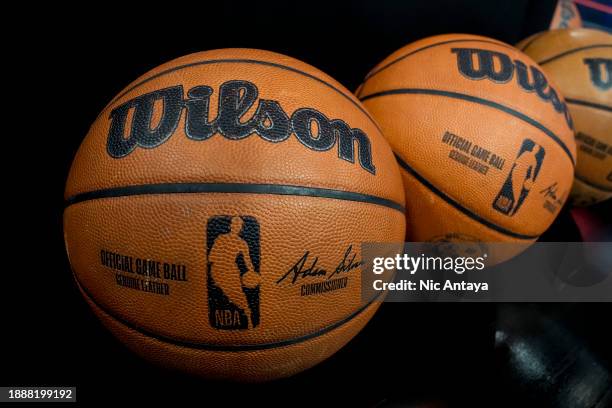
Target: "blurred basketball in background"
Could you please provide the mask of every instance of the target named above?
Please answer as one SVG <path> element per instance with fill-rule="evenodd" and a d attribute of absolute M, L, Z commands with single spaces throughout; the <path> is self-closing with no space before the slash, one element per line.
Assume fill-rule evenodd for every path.
<path fill-rule="evenodd" d="M 612 35 L 605 32 L 591 29 L 552 30 L 537 34 L 516 45 L 539 63 L 545 71 L 555 82 L 566 99 L 574 122 L 578 149 L 576 173 L 571 199 L 573 204 L 583 206 L 602 201 L 612 196 Z"/>
<path fill-rule="evenodd" d="M 494 241 L 521 243 L 516 249 L 524 248 L 539 237 L 550 225 L 563 205 L 572 185 L 575 160 L 575 146 L 571 120 L 562 97 L 534 61 L 508 44 L 486 37 L 460 34 L 434 36 L 415 42 L 395 52 L 375 67 L 358 90 L 358 95 L 379 123 L 391 145 L 400 164 L 407 197 L 408 241 Z M 508 253 L 495 258 L 499 261 L 512 255 Z"/>

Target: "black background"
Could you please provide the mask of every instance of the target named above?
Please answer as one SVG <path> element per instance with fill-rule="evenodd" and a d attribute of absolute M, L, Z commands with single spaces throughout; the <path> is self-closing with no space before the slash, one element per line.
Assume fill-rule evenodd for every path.
<path fill-rule="evenodd" d="M 3 348 L 0 369 L 0 385 L 77 385 L 80 402 L 127 400 L 140 403 L 177 401 L 207 404 L 216 401 L 231 405 L 240 402 L 273 401 L 277 404 L 371 406 L 384 401 L 438 400 L 461 406 L 489 405 L 486 401 L 509 401 L 512 390 L 495 383 L 493 336 L 496 309 L 495 305 L 385 304 L 364 331 L 328 361 L 294 378 L 261 385 L 216 384 L 159 369 L 132 355 L 100 325 L 78 293 L 71 276 L 62 240 L 63 187 L 73 155 L 99 111 L 127 84 L 150 69 L 173 58 L 196 51 L 230 47 L 262 48 L 286 54 L 318 67 L 353 91 L 373 66 L 400 46 L 430 35 L 453 32 L 482 34 L 513 43 L 548 26 L 555 4 L 553 0 L 476 1 L 428 1 L 310 2 L 226 2 L 216 7 L 203 2 L 197 7 L 180 2 L 133 7 L 108 3 L 86 10 L 71 6 L 45 6 L 14 17 L 19 28 L 6 38 L 18 50 L 5 50 L 6 65 L 14 75 L 6 76 L 6 87 L 16 87 L 15 92 L 5 92 L 5 98 L 14 109 L 3 118 L 5 203 L 2 275 Z M 551 240 L 581 240 L 578 231 L 566 210 L 544 238 Z M 591 307 L 580 311 L 594 317 L 596 328 L 603 309 Z M 593 213 L 605 214 L 610 207 L 600 206 Z M 581 326 L 584 333 L 598 330 Z"/>

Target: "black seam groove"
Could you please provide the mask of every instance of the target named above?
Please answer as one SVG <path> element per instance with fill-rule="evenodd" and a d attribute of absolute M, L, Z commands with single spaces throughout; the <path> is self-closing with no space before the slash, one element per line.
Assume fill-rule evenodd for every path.
<path fill-rule="evenodd" d="M 612 188 L 595 184 L 589 181 L 577 174 L 575 174 L 575 178 L 585 184 L 591 187 L 604 192 L 611 193 L 612 193 Z"/>
<path fill-rule="evenodd" d="M 451 43 L 462 42 L 474 42 L 489 43 L 499 45 L 508 48 L 514 48 L 510 46 L 501 42 L 488 40 L 472 39 L 462 39 L 450 40 L 428 45 L 403 55 L 381 67 L 377 70 L 370 73 L 364 78 L 363 86 L 370 78 L 398 62 L 412 55 L 430 48 Z"/>
<path fill-rule="evenodd" d="M 570 160 L 573 166 L 575 166 L 575 160 L 569 149 L 561 139 L 557 135 L 540 123 L 526 115 L 509 107 L 490 100 L 470 95 L 454 92 L 432 89 L 407 88 L 409 89 L 393 89 L 374 93 L 361 98 L 362 101 L 373 98 L 390 95 L 412 94 L 423 95 L 434 95 L 447 97 L 464 100 L 491 107 L 511 115 L 533 126 L 544 133 L 556 142 L 564 151 Z"/>
<path fill-rule="evenodd" d="M 214 60 L 204 60 L 182 65 L 168 69 L 144 79 L 126 90 L 114 98 L 103 110 L 104 111 L 110 106 L 127 94 L 135 89 L 152 80 L 168 74 L 172 72 L 200 65 L 230 63 L 257 64 L 281 69 L 293 72 L 317 81 L 333 90 L 344 97 L 360 110 L 381 133 L 382 132 L 375 120 L 370 115 L 362 106 L 352 98 L 352 94 L 346 94 L 328 82 L 313 75 L 295 68 L 276 63 L 264 61 L 248 59 L 218 59 Z"/>
<path fill-rule="evenodd" d="M 538 62 L 539 65 L 542 65 L 571 54 L 581 51 L 589 49 L 598 48 L 612 48 L 612 45 L 606 44 L 593 44 L 595 45 L 586 46 L 568 50 L 564 52 L 548 58 L 544 60 Z"/>
<path fill-rule="evenodd" d="M 371 195 L 348 191 L 323 188 L 319 188 L 289 185 L 271 184 L 225 183 L 163 183 L 161 184 L 149 184 L 110 188 L 80 193 L 66 199 L 66 207 L 80 202 L 105 198 L 122 197 L 138 195 L 165 194 L 212 193 L 272 194 L 278 195 L 307 196 L 368 203 L 386 207 L 405 213 L 405 206 L 388 199 Z"/>
<path fill-rule="evenodd" d="M 539 235 L 529 235 L 517 233 L 500 226 L 489 221 L 473 212 L 460 204 L 447 195 L 436 187 L 425 178 L 417 172 L 410 166 L 397 154 L 395 154 L 397 160 L 400 166 L 418 180 L 423 185 L 428 189 L 465 215 L 485 226 L 497 232 L 516 238 L 528 240 L 534 239 L 539 237 Z"/>
<path fill-rule="evenodd" d="M 256 344 L 237 344 L 229 345 L 202 343 L 191 342 L 187 341 L 174 339 L 148 331 L 129 322 L 99 304 L 79 280 L 73 270 L 73 276 L 78 286 L 92 303 L 105 314 L 119 323 L 136 332 L 159 341 L 177 346 L 195 349 L 213 351 L 238 352 L 249 351 L 265 350 L 290 346 L 314 339 L 330 332 L 354 319 L 381 297 L 381 292 L 348 316 L 317 331 L 295 338 L 270 343 Z"/>
<path fill-rule="evenodd" d="M 534 41 L 536 41 L 542 37 L 542 35 L 546 33 L 547 32 L 541 32 L 539 33 L 538 33 L 529 41 L 525 44 L 523 46 L 520 50 L 523 52 L 530 46 L 536 42 Z"/>
<path fill-rule="evenodd" d="M 612 112 L 612 106 L 609 106 L 582 100 L 570 98 L 565 98 L 566 102 L 570 104 L 572 104 L 590 107 L 596 109 Z"/>

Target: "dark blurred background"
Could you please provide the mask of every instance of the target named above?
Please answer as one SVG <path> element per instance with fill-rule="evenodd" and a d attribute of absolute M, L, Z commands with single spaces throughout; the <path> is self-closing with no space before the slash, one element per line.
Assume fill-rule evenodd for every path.
<path fill-rule="evenodd" d="M 262 48 L 286 54 L 314 65 L 353 91 L 372 67 L 396 49 L 420 38 L 443 33 L 472 33 L 493 37 L 512 44 L 549 26 L 556 0 L 480 1 L 476 0 L 381 1 L 323 2 L 199 2 L 197 6 L 181 2 L 153 2 L 139 6 L 113 3 L 28 6 L 32 9 L 7 15 L 18 28 L 6 35 L 5 65 L 13 73 L 4 83 L 17 91 L 4 93 L 14 111 L 4 117 L 5 150 L 1 160 L 5 176 L 5 225 L 2 290 L 3 344 L 0 365 L 0 385 L 77 385 L 80 403 L 108 403 L 120 400 L 141 404 L 210 405 L 214 402 L 229 406 L 242 404 L 300 406 L 606 406 L 610 394 L 611 342 L 609 304 L 494 305 L 490 304 L 384 304 L 365 330 L 329 360 L 293 378 L 261 385 L 213 383 L 156 368 L 132 355 L 99 324 L 74 286 L 62 241 L 63 187 L 72 158 L 97 113 L 129 82 L 159 64 L 191 52 L 228 47 Z M 612 240 L 609 202 L 586 210 L 565 210 L 542 239 L 550 241 Z M 575 394 L 585 397 L 577 403 L 569 397 Z"/>

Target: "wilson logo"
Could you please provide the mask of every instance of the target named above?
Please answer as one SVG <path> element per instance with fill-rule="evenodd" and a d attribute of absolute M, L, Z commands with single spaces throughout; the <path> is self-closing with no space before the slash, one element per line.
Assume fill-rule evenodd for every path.
<path fill-rule="evenodd" d="M 590 75 L 590 79 L 593 85 L 603 91 L 611 90 L 612 86 L 612 59 L 598 58 L 584 58 L 584 63 L 588 66 Z"/>
<path fill-rule="evenodd" d="M 314 151 L 328 151 L 338 143 L 338 155 L 339 159 L 355 163 L 355 141 L 358 147 L 358 161 L 362 168 L 375 175 L 369 138 L 362 130 L 351 127 L 341 119 L 329 119 L 322 113 L 312 108 L 301 108 L 294 111 L 290 118 L 277 101 L 262 99 L 258 102 L 255 112 L 251 117 L 245 117 L 247 112 L 253 107 L 258 97 L 258 89 L 252 82 L 238 80 L 231 80 L 220 85 L 217 117 L 213 120 L 209 119 L 210 98 L 214 90 L 208 86 L 196 86 L 188 90 L 186 99 L 183 98 L 183 87 L 179 85 L 158 90 L 132 99 L 115 108 L 110 115 L 111 123 L 107 141 L 107 153 L 114 158 L 123 158 L 139 147 L 151 149 L 159 146 L 170 138 L 177 128 L 184 109 L 186 113 L 184 134 L 191 140 L 204 141 L 217 134 L 231 140 L 241 140 L 254 134 L 271 143 L 285 142 L 292 133 L 306 147 Z M 161 118 L 152 126 L 155 103 L 163 103 Z M 131 123 L 127 123 L 130 112 L 132 113 Z M 129 125 L 129 131 L 126 135 L 126 129 Z"/>
<path fill-rule="evenodd" d="M 536 66 L 528 66 L 520 60 L 513 60 L 506 54 L 499 52 L 481 49 L 469 48 L 452 48 L 451 52 L 457 54 L 457 63 L 459 72 L 464 76 L 472 80 L 488 79 L 497 83 L 506 83 L 512 80 L 516 71 L 517 85 L 526 92 L 534 92 L 544 102 L 551 103 L 555 111 L 563 115 L 568 126 L 573 129 L 572 119 L 565 103 L 561 101 L 555 89 L 550 86 L 544 74 Z"/>
<path fill-rule="evenodd" d="M 522 144 L 517 156 L 501 189 L 493 202 L 493 208 L 501 213 L 512 216 L 517 212 L 524 202 L 533 186 L 540 172 L 545 155 L 545 148 L 530 139 L 525 139 Z"/>

